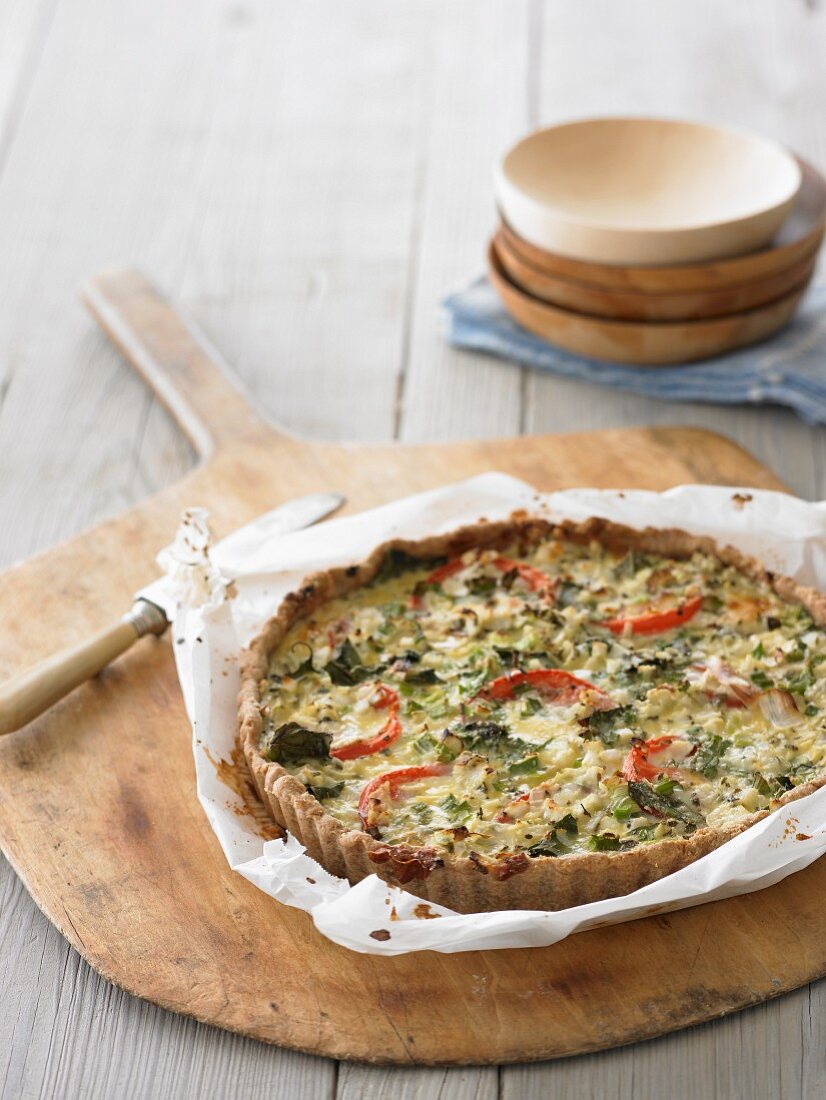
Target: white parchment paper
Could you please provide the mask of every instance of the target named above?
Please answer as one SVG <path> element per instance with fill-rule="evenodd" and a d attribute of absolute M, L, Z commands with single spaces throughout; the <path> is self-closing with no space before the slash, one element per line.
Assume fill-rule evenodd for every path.
<path fill-rule="evenodd" d="M 439 919 L 420 919 L 413 912 L 421 900 L 372 876 L 353 887 L 328 873 L 306 854 L 295 838 L 263 842 L 236 795 L 219 779 L 215 761 L 230 758 L 235 741 L 239 653 L 287 594 L 312 570 L 363 560 L 380 543 L 395 536 L 414 537 L 445 532 L 480 518 L 501 519 L 518 507 L 554 519 L 600 516 L 633 526 L 678 527 L 755 554 L 769 567 L 826 590 L 826 502 L 813 504 L 776 492 L 688 485 L 660 494 L 641 491 L 574 490 L 541 495 L 526 484 L 494 472 L 287 536 L 269 534 L 264 516 L 216 546 L 191 567 L 208 570 L 208 583 L 182 583 L 181 568 L 172 568 L 162 601 L 174 619 L 174 649 L 186 706 L 192 725 L 198 796 L 232 868 L 281 903 L 307 911 L 322 935 L 357 952 L 389 955 L 422 950 L 446 952 L 548 945 L 584 929 L 761 889 L 808 865 L 826 851 L 826 788 L 774 814 L 694 864 L 632 894 L 557 912 L 517 911 L 463 915 L 430 904 Z M 201 607 L 177 603 L 181 591 L 210 593 Z M 217 578 L 234 580 L 232 598 L 225 598 Z"/>

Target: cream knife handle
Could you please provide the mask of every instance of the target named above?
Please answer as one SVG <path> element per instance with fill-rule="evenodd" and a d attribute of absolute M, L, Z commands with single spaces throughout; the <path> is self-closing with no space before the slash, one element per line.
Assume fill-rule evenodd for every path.
<path fill-rule="evenodd" d="M 168 624 L 163 612 L 149 601 L 138 600 L 129 613 L 116 623 L 100 631 L 81 643 L 48 657 L 0 685 L 0 735 L 15 731 L 30 722 L 78 686 L 98 673 L 108 664 L 127 650 L 139 638 L 149 633 L 162 634 Z"/>

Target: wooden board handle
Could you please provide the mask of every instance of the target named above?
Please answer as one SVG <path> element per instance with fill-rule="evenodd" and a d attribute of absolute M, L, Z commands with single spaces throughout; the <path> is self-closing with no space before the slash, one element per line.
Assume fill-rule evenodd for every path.
<path fill-rule="evenodd" d="M 254 413 L 237 380 L 218 352 L 190 321 L 183 318 L 151 281 L 134 269 L 112 269 L 93 277 L 81 288 L 84 302 L 130 364 L 141 374 L 187 435 L 199 456 L 204 459 L 227 440 L 252 435 L 273 434 L 273 429 Z"/>
<path fill-rule="evenodd" d="M 144 600 L 138 600 L 129 614 L 75 646 L 67 648 L 43 660 L 0 685 L 0 735 L 11 733 L 32 721 L 75 688 L 101 671 L 104 667 L 131 647 L 137 639 L 149 633 L 162 634 L 168 624 L 160 609 Z"/>

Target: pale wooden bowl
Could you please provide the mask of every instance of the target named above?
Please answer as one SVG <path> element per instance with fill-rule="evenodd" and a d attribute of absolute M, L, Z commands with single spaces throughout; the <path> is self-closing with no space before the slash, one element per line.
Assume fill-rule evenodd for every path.
<path fill-rule="evenodd" d="M 608 319 L 635 321 L 689 321 L 709 319 L 757 308 L 784 297 L 810 281 L 816 265 L 818 250 L 815 245 L 805 257 L 781 272 L 759 279 L 708 290 L 689 290 L 672 293 L 653 293 L 631 289 L 612 289 L 568 279 L 544 272 L 525 259 L 512 248 L 501 228 L 494 236 L 492 243 L 501 266 L 512 283 L 519 289 L 544 302 L 578 312 Z"/>
<path fill-rule="evenodd" d="M 768 247 L 741 257 L 709 263 L 670 266 L 620 265 L 598 264 L 577 260 L 538 248 L 522 238 L 503 220 L 501 231 L 510 249 L 529 264 L 546 274 L 605 289 L 636 290 L 648 293 L 672 293 L 721 289 L 777 275 L 816 251 L 822 241 L 826 224 L 826 179 L 806 161 L 798 160 L 802 175 L 802 186 L 790 215 Z"/>
<path fill-rule="evenodd" d="M 536 131 L 518 143 L 503 158 L 495 172 L 496 198 L 509 224 L 530 244 L 562 255 L 597 263 L 648 265 L 688 264 L 741 255 L 767 246 L 790 211 L 801 185 L 801 171 L 795 157 L 776 143 L 755 135 L 696 122 L 647 118 L 603 118 L 571 122 Z"/>
<path fill-rule="evenodd" d="M 489 276 L 511 317 L 521 326 L 549 343 L 568 351 L 590 358 L 652 366 L 681 364 L 709 358 L 762 340 L 785 326 L 791 319 L 805 289 L 802 285 L 783 298 L 760 308 L 715 319 L 690 322 L 653 323 L 609 320 L 564 309 L 536 299 L 512 284 L 500 263 L 492 243 L 488 252 Z"/>

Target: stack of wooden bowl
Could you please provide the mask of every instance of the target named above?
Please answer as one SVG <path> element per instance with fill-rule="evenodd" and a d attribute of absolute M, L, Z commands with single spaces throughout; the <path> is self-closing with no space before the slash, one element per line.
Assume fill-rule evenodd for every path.
<path fill-rule="evenodd" d="M 516 145 L 503 159 L 496 174 L 496 193 L 502 221 L 489 246 L 489 275 L 508 312 L 523 327 L 558 347 L 592 358 L 651 365 L 683 363 L 715 356 L 769 337 L 789 322 L 813 274 L 826 223 L 826 181 L 815 169 L 772 142 L 746 134 L 695 123 L 648 119 L 599 119 L 562 125 L 536 132 Z"/>

